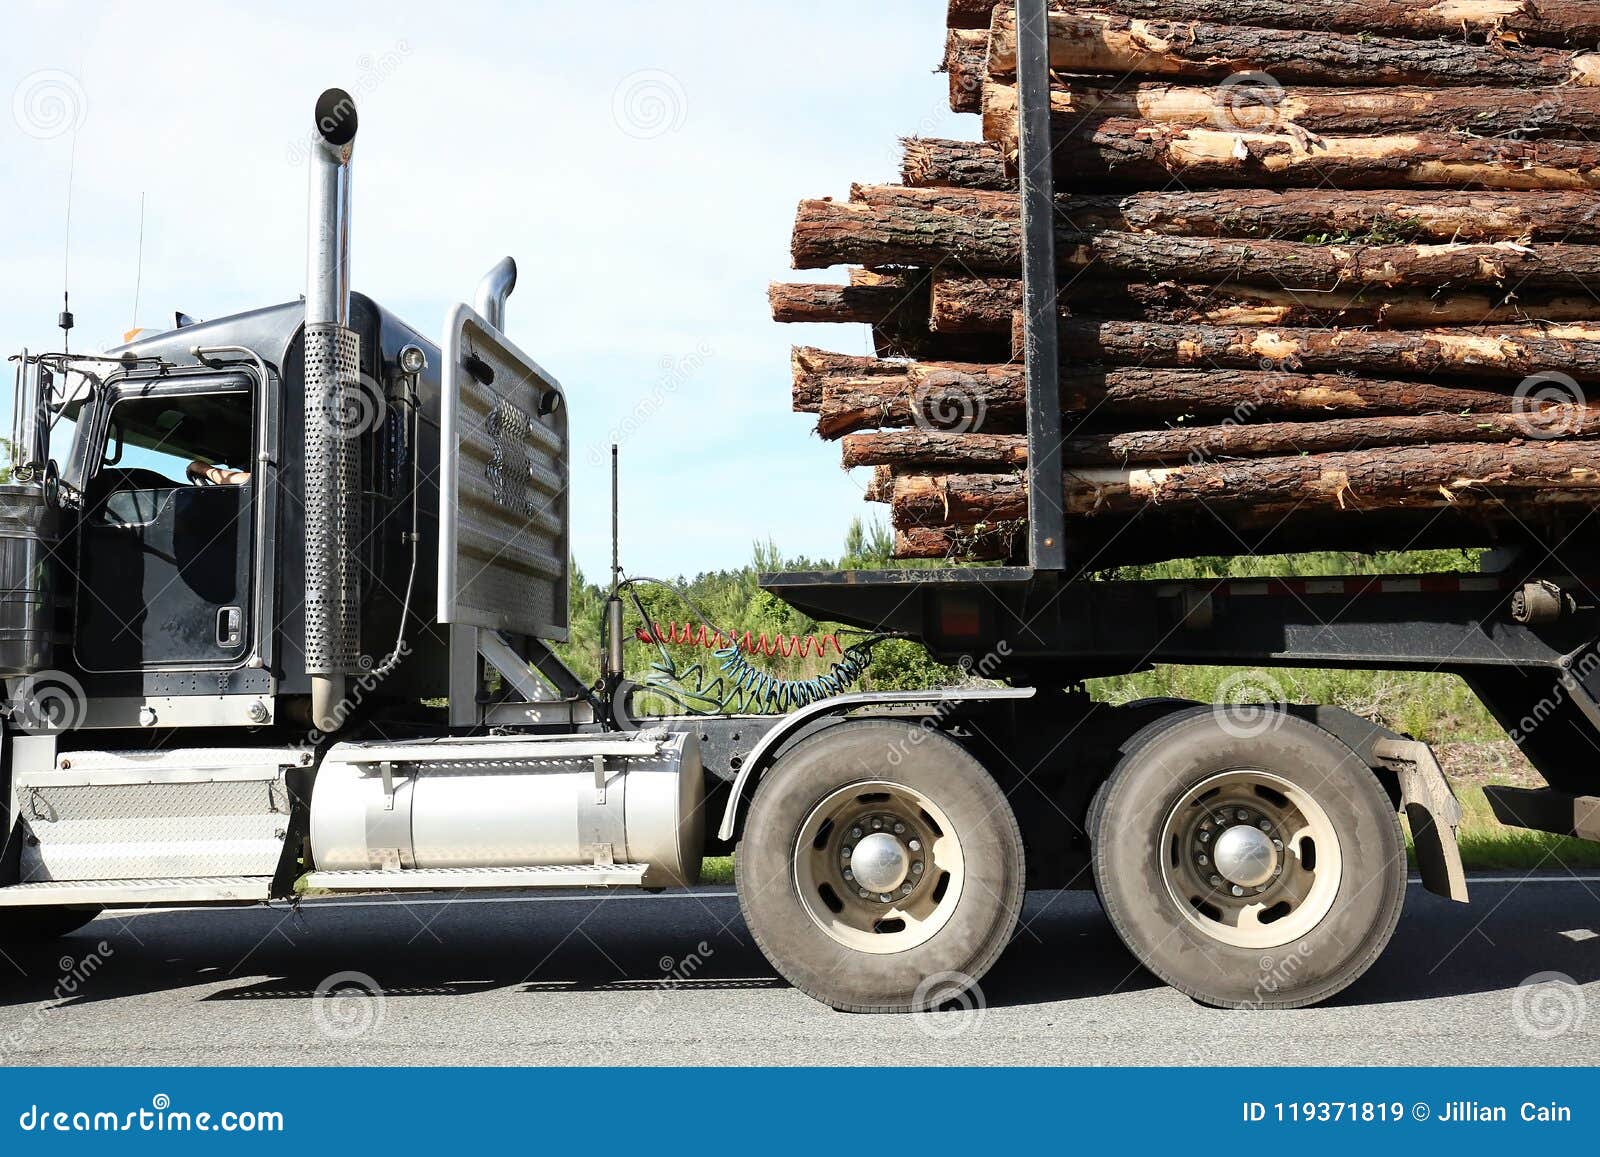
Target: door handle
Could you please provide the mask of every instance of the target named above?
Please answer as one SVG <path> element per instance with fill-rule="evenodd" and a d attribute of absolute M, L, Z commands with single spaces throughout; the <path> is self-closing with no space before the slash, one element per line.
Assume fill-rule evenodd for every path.
<path fill-rule="evenodd" d="M 237 606 L 226 606 L 218 609 L 216 627 L 216 641 L 219 648 L 230 649 L 236 648 L 242 641 L 242 609 Z"/>

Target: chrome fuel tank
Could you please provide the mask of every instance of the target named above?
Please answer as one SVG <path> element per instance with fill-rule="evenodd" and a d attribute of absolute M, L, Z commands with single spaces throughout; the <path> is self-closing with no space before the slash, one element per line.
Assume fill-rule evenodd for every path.
<path fill-rule="evenodd" d="M 498 736 L 401 742 L 341 743 L 330 749 L 317 774 L 311 807 L 311 843 L 317 870 L 508 867 L 632 862 L 649 864 L 645 886 L 694 883 L 698 878 L 704 839 L 705 786 L 697 736 L 654 730 L 624 735 Z"/>

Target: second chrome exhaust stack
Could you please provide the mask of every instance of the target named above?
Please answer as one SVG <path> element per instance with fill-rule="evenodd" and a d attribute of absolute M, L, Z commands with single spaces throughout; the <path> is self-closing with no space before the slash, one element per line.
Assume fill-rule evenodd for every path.
<path fill-rule="evenodd" d="M 507 256 L 490 269 L 481 280 L 476 291 L 474 305 L 476 312 L 499 331 L 505 332 L 505 304 L 517 281 L 517 267 L 513 258 Z"/>

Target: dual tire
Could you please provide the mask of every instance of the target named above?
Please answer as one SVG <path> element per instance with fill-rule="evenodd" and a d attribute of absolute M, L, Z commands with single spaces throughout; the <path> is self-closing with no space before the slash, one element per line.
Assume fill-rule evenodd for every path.
<path fill-rule="evenodd" d="M 1392 936 L 1403 906 L 1408 864 L 1395 806 L 1366 763 L 1330 733 L 1285 713 L 1258 708 L 1201 707 L 1178 712 L 1136 733 L 1090 810 L 1094 882 L 1105 912 L 1123 941 L 1149 972 L 1205 1004 L 1230 1008 L 1294 1008 L 1322 1002 L 1351 984 L 1375 962 Z"/>
<path fill-rule="evenodd" d="M 1296 717 L 1257 708 L 1176 707 L 1132 737 L 1089 809 L 1093 880 L 1103 908 L 1123 942 L 1152 974 L 1202 1003 L 1227 1008 L 1296 1008 L 1325 1000 L 1356 981 L 1382 953 L 1400 917 L 1408 871 L 1395 805 L 1365 762 L 1333 735 Z M 971 754 L 950 738 L 902 721 L 842 722 L 797 744 L 759 784 L 738 849 L 737 889 L 745 921 L 768 960 L 794 987 L 838 1009 L 861 1012 L 919 1012 L 964 998 L 1000 955 L 1017 926 L 1025 888 L 1024 850 L 1018 825 L 1003 791 Z"/>

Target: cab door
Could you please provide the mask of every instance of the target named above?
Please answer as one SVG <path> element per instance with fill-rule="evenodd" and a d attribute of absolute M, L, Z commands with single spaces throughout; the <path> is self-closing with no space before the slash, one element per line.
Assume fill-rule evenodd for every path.
<path fill-rule="evenodd" d="M 85 478 L 79 540 L 75 658 L 85 672 L 222 669 L 238 666 L 250 653 L 255 625 L 252 621 L 253 505 L 261 499 L 251 470 L 255 437 L 251 382 L 240 375 L 212 375 L 175 382 L 125 383 L 110 390 L 99 436 L 100 453 Z"/>

